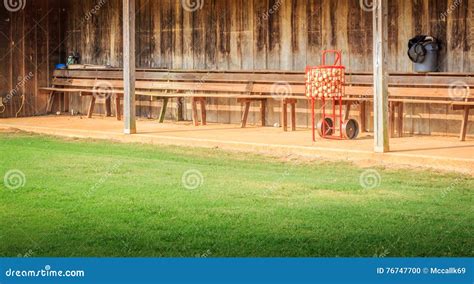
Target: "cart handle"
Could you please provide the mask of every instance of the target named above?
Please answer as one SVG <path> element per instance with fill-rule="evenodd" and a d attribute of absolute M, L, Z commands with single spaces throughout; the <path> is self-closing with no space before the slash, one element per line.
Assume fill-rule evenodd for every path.
<path fill-rule="evenodd" d="M 322 65 L 325 66 L 329 66 L 326 64 L 327 58 L 327 57 L 329 54 L 333 54 L 335 59 L 333 64 L 330 66 L 342 66 L 342 52 L 339 50 L 324 50 L 322 53 Z"/>

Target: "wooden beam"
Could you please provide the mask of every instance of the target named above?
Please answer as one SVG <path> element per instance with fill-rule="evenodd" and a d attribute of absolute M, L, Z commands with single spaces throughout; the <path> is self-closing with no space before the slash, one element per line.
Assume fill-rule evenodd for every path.
<path fill-rule="evenodd" d="M 123 53 L 124 77 L 124 134 L 134 134 L 137 132 L 136 127 L 136 116 L 135 93 L 135 73 L 136 69 L 135 46 L 135 22 L 136 18 L 135 11 L 135 0 L 123 0 L 123 40 L 124 44 Z"/>
<path fill-rule="evenodd" d="M 373 60 L 374 64 L 374 127 L 375 153 L 384 153 L 390 151 L 389 142 L 388 115 L 388 106 L 389 102 L 388 97 L 388 51 L 388 0 L 374 0 L 374 9 L 373 22 L 374 40 L 373 44 L 374 56 Z"/>

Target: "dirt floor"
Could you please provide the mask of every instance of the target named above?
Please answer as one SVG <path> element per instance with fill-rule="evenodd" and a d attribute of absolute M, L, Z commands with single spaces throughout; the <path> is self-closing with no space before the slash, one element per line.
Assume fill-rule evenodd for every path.
<path fill-rule="evenodd" d="M 59 116 L 49 116 L 13 119 L 0 119 L 0 128 L 7 129 L 14 129 L 43 134 L 77 138 L 106 139 L 129 143 L 140 143 L 178 145 L 195 147 L 218 148 L 235 151 L 254 152 L 285 157 L 295 156 L 307 159 L 341 160 L 350 161 L 365 167 L 382 166 L 395 167 L 428 168 L 444 171 L 452 171 L 474 175 L 474 140 L 471 136 L 464 143 L 454 137 L 416 136 L 391 139 L 391 152 L 386 154 L 373 154 L 373 140 L 370 134 L 363 134 L 359 139 L 352 141 L 339 141 L 318 139 L 316 143 L 312 142 L 310 129 L 300 129 L 295 132 L 283 132 L 281 128 L 265 127 L 250 127 L 243 129 L 238 125 L 211 124 L 207 126 L 194 127 L 190 122 L 176 123 L 171 121 L 160 125 L 157 121 L 145 120 L 138 121 L 138 134 L 130 136 L 123 135 L 123 123 L 111 118 L 96 117 L 91 119 L 81 117 Z"/>

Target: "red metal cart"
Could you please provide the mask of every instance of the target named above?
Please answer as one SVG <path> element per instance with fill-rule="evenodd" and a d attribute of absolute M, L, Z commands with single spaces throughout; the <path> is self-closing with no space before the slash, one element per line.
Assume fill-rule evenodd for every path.
<path fill-rule="evenodd" d="M 322 52 L 322 65 L 317 67 L 307 67 L 306 72 L 306 96 L 311 99 L 312 118 L 313 141 L 316 141 L 316 129 L 321 137 L 327 139 L 356 139 L 359 133 L 359 125 L 357 121 L 352 119 L 344 121 L 343 98 L 345 94 L 345 68 L 342 64 L 342 55 L 340 51 L 331 50 L 327 50 Z M 316 126 L 315 118 L 316 110 L 316 100 L 321 100 L 321 108 L 322 118 Z M 335 62 L 331 65 L 327 64 L 328 55 L 333 55 Z"/>

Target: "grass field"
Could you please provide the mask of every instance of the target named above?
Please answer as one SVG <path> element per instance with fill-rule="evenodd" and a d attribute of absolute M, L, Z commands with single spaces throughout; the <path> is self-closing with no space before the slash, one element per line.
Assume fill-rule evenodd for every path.
<path fill-rule="evenodd" d="M 0 256 L 172 256 L 209 257 L 232 256 L 374 256 L 384 257 L 405 256 L 474 256 L 474 227 L 473 178 L 466 176 L 406 170 L 362 169 L 346 163 L 311 162 L 293 158 L 281 159 L 211 150 L 102 142 L 65 140 L 21 133 L 2 133 L 0 137 Z"/>

